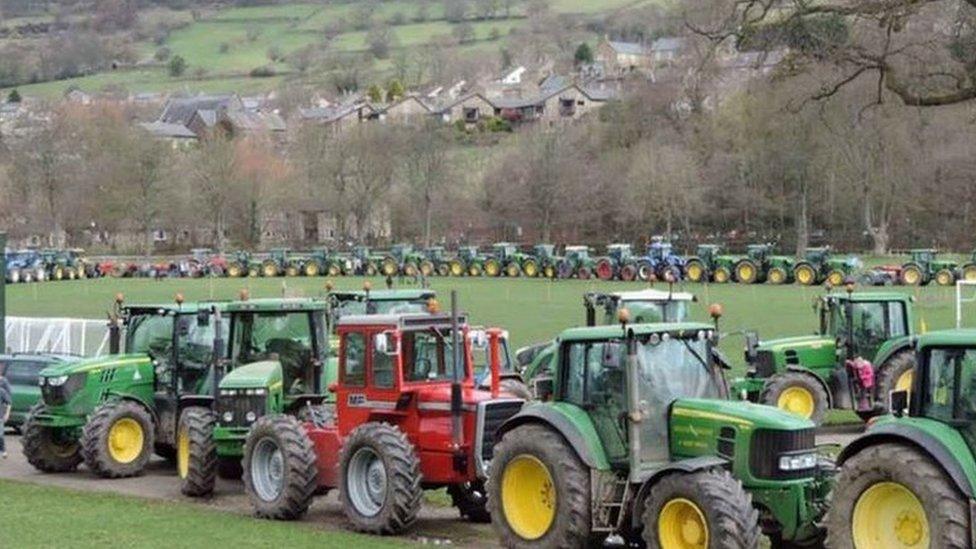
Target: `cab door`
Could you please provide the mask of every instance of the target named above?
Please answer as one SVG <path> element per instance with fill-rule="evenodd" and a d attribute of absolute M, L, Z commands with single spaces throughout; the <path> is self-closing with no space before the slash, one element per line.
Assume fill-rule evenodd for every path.
<path fill-rule="evenodd" d="M 609 461 L 616 466 L 626 466 L 628 457 L 626 413 L 627 409 L 626 394 L 625 344 L 618 341 L 581 341 L 564 344 L 562 356 L 562 377 L 561 382 L 562 400 L 576 405 L 586 411 L 603 445 Z"/>
<path fill-rule="evenodd" d="M 355 426 L 367 422 L 370 412 L 370 401 L 367 391 L 367 374 L 370 361 L 370 343 L 369 332 L 365 330 L 340 330 L 338 381 L 336 388 L 336 402 L 339 409 L 338 417 L 340 434 L 347 435 Z"/>

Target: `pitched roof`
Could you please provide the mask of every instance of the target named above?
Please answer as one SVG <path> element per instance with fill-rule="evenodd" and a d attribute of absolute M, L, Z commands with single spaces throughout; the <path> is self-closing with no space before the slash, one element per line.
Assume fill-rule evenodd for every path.
<path fill-rule="evenodd" d="M 374 110 L 373 107 L 365 103 L 355 103 L 353 104 L 345 104 L 323 107 L 303 108 L 299 109 L 299 116 L 304 120 L 328 123 L 337 121 L 351 114 L 357 113 L 360 109 Z"/>
<path fill-rule="evenodd" d="M 635 55 L 648 55 L 651 53 L 648 47 L 640 43 L 630 42 L 614 41 L 608 40 L 607 42 L 613 50 L 620 54 Z"/>
<path fill-rule="evenodd" d="M 662 37 L 654 41 L 650 46 L 650 50 L 654 52 L 676 51 L 685 47 L 686 41 L 684 38 L 676 37 Z"/>
<path fill-rule="evenodd" d="M 275 113 L 271 112 L 257 112 L 241 110 L 239 111 L 225 111 L 221 113 L 221 119 L 226 120 L 235 128 L 247 131 L 286 131 L 286 125 L 283 119 Z"/>
<path fill-rule="evenodd" d="M 233 93 L 229 95 L 203 95 L 199 96 L 171 98 L 167 102 L 162 113 L 159 118 L 160 122 L 188 124 L 197 111 L 209 111 L 242 109 L 243 105 L 239 97 Z"/>
<path fill-rule="evenodd" d="M 485 97 L 484 95 L 478 92 L 471 92 L 452 99 L 449 97 L 439 103 L 429 104 L 430 107 L 435 114 L 440 114 L 472 98 L 477 97 L 494 107 L 495 106 L 494 102 Z"/>
<path fill-rule="evenodd" d="M 176 138 L 195 139 L 198 137 L 188 128 L 181 124 L 175 124 L 156 121 L 141 123 L 138 125 L 155 137 L 168 138 Z"/>

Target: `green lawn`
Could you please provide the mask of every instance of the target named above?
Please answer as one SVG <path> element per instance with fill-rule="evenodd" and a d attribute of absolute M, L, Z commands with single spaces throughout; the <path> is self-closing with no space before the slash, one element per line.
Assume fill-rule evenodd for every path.
<path fill-rule="evenodd" d="M 284 75 L 267 78 L 252 78 L 245 76 L 219 76 L 200 79 L 172 78 L 165 72 L 165 68 L 128 71 L 119 71 L 63 80 L 19 86 L 17 88 L 22 95 L 50 98 L 61 97 L 69 88 L 76 87 L 89 92 L 98 92 L 110 86 L 119 86 L 131 92 L 172 92 L 185 90 L 204 93 L 235 92 L 245 94 L 266 91 L 275 87 L 283 81 Z M 5 95 L 10 90 L 1 90 L 1 94 Z"/>
<path fill-rule="evenodd" d="M 202 506 L 172 503 L 100 493 L 86 492 L 5 481 L 0 481 L 0 499 L 3 503 L 3 511 L 0 515 L 0 547 L 15 548 L 54 547 L 90 548 L 117 547 L 161 548 L 234 547 L 344 547 L 348 549 L 365 548 L 400 547 L 403 542 L 359 535 L 338 530 L 322 530 L 310 525 L 258 520 L 248 517 L 208 510 Z M 63 524 L 67 516 L 70 524 Z"/>

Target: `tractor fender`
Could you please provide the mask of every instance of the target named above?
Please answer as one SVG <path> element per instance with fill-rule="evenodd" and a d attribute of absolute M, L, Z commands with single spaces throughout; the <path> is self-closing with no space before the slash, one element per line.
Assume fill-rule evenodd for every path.
<path fill-rule="evenodd" d="M 589 469 L 609 469 L 609 464 L 604 455 L 596 455 L 581 431 L 572 421 L 563 414 L 547 405 L 539 405 L 525 408 L 520 412 L 503 423 L 496 431 L 494 440 L 499 441 L 503 435 L 517 427 L 528 424 L 537 424 L 546 425 L 559 433 Z"/>
<path fill-rule="evenodd" d="M 958 460 L 943 442 L 921 430 L 896 424 L 888 424 L 878 426 L 865 435 L 855 440 L 842 450 L 835 461 L 839 467 L 848 459 L 862 450 L 872 445 L 886 442 L 906 443 L 917 448 L 930 456 L 950 477 L 959 490 L 969 499 L 974 498 L 974 489 Z"/>
<path fill-rule="evenodd" d="M 890 358 L 903 351 L 912 349 L 912 344 L 911 337 L 905 337 L 891 340 L 882 345 L 877 354 L 873 363 L 875 368 L 879 368 L 887 362 Z"/>
<path fill-rule="evenodd" d="M 828 399 L 828 407 L 833 408 L 834 399 L 833 396 L 833 391 L 826 381 L 810 370 L 797 365 L 786 365 L 786 371 L 802 374 L 816 380 L 819 385 L 824 389 Z"/>
<path fill-rule="evenodd" d="M 159 416 L 155 406 L 134 395 L 130 394 L 114 392 L 106 392 L 106 396 L 98 404 L 100 405 L 110 400 L 127 401 L 135 403 L 142 407 L 151 417 L 154 425 L 159 425 Z"/>
<path fill-rule="evenodd" d="M 179 400 L 179 408 L 180 412 L 185 409 L 191 407 L 201 407 L 209 409 L 212 409 L 214 404 L 214 397 L 209 395 L 187 395 L 185 396 L 181 396 Z"/>
<path fill-rule="evenodd" d="M 721 468 L 728 468 L 729 460 L 716 456 L 710 456 L 706 455 L 674 462 L 656 471 L 642 483 L 633 500 L 631 515 L 632 528 L 641 529 L 644 509 L 644 503 L 658 481 L 671 474 L 678 473 L 687 474 L 710 469 Z"/>

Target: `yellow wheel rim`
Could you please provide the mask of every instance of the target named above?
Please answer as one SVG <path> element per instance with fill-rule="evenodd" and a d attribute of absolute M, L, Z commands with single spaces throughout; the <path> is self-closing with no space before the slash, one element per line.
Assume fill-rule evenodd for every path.
<path fill-rule="evenodd" d="M 133 462 L 143 453 L 144 436 L 142 427 L 136 420 L 127 417 L 120 419 L 113 424 L 109 431 L 108 438 L 108 448 L 111 458 L 118 463 L 125 464 Z"/>
<path fill-rule="evenodd" d="M 450 266 L 450 272 L 452 276 L 461 276 L 463 273 L 463 269 L 461 264 L 457 263 L 452 263 Z"/>
<path fill-rule="evenodd" d="M 855 548 L 860 549 L 884 548 L 889 549 L 921 549 L 930 547 L 930 532 L 925 510 L 918 498 L 904 485 L 893 482 L 880 482 L 871 486 L 861 494 L 855 504 L 852 519 L 852 536 Z"/>
<path fill-rule="evenodd" d="M 844 281 L 842 273 L 837 272 L 833 272 L 828 276 L 828 280 L 832 286 L 837 287 L 842 285 Z"/>
<path fill-rule="evenodd" d="M 556 272 L 555 273 L 555 268 L 551 266 L 546 266 L 544 269 L 544 273 L 547 278 L 552 278 L 555 276 Z"/>
<path fill-rule="evenodd" d="M 963 278 L 968 281 L 976 281 L 976 267 L 969 267 L 964 270 L 963 274 Z"/>
<path fill-rule="evenodd" d="M 318 276 L 319 272 L 318 265 L 314 264 L 306 265 L 305 271 L 305 275 L 311 277 Z"/>
<path fill-rule="evenodd" d="M 724 283 L 728 281 L 728 272 L 724 269 L 720 269 L 715 272 L 714 277 L 715 282 Z"/>
<path fill-rule="evenodd" d="M 803 285 L 812 285 L 814 278 L 814 274 L 811 269 L 806 267 L 803 267 L 798 270 L 796 274 L 796 278 L 799 283 Z"/>
<path fill-rule="evenodd" d="M 236 266 L 232 266 L 228 268 L 227 273 L 229 277 L 234 277 L 232 278 L 240 277 L 241 275 L 241 269 Z"/>
<path fill-rule="evenodd" d="M 293 267 L 288 267 L 286 271 L 287 276 L 292 277 L 298 276 L 299 272 L 297 268 Z"/>
<path fill-rule="evenodd" d="M 806 388 L 800 387 L 789 387 L 782 392 L 777 400 L 777 407 L 784 410 L 799 416 L 807 418 L 811 418 L 815 410 L 815 402 L 812 394 Z"/>
<path fill-rule="evenodd" d="M 701 267 L 697 264 L 693 264 L 687 267 L 687 276 L 690 281 L 697 282 L 701 280 L 703 271 Z"/>
<path fill-rule="evenodd" d="M 751 265 L 746 264 L 739 267 L 738 273 L 738 277 L 740 281 L 747 282 L 752 280 L 754 276 L 754 270 Z"/>
<path fill-rule="evenodd" d="M 708 547 L 709 537 L 707 522 L 703 512 L 694 502 L 684 498 L 677 498 L 667 502 L 663 508 L 658 518 L 658 536 L 661 549 L 704 549 Z"/>
<path fill-rule="evenodd" d="M 785 275 L 781 270 L 777 269 L 772 269 L 769 274 L 769 281 L 774 284 L 782 284 L 785 280 Z"/>
<path fill-rule="evenodd" d="M 526 262 L 523 268 L 524 274 L 528 277 L 535 277 L 538 273 L 537 267 L 535 263 L 530 261 L 531 262 Z"/>
<path fill-rule="evenodd" d="M 268 277 L 272 277 L 276 276 L 277 272 L 277 268 L 273 265 L 264 265 L 263 272 L 264 276 Z"/>
<path fill-rule="evenodd" d="M 904 270 L 903 276 L 904 280 L 907 284 L 912 285 L 918 284 L 921 278 L 920 274 L 915 268 Z"/>
<path fill-rule="evenodd" d="M 939 272 L 936 278 L 938 284 L 944 286 L 948 286 L 952 284 L 951 274 L 947 272 Z"/>
<path fill-rule="evenodd" d="M 547 466 L 534 456 L 524 454 L 514 457 L 505 467 L 501 481 L 501 500 L 503 512 L 508 525 L 517 535 L 526 540 L 536 540 L 544 536 L 553 524 L 556 515 L 557 497 L 552 477 Z"/>
<path fill-rule="evenodd" d="M 186 427 L 181 427 L 177 436 L 177 466 L 179 477 L 185 479 L 188 475 L 190 450 L 188 430 Z"/>
<path fill-rule="evenodd" d="M 490 276 L 495 276 L 499 274 L 500 269 L 498 265 L 492 262 L 485 264 L 485 273 Z"/>
<path fill-rule="evenodd" d="M 912 387 L 913 381 L 913 370 L 909 370 L 902 373 L 898 378 L 895 384 L 894 390 L 899 391 L 910 391 Z"/>

